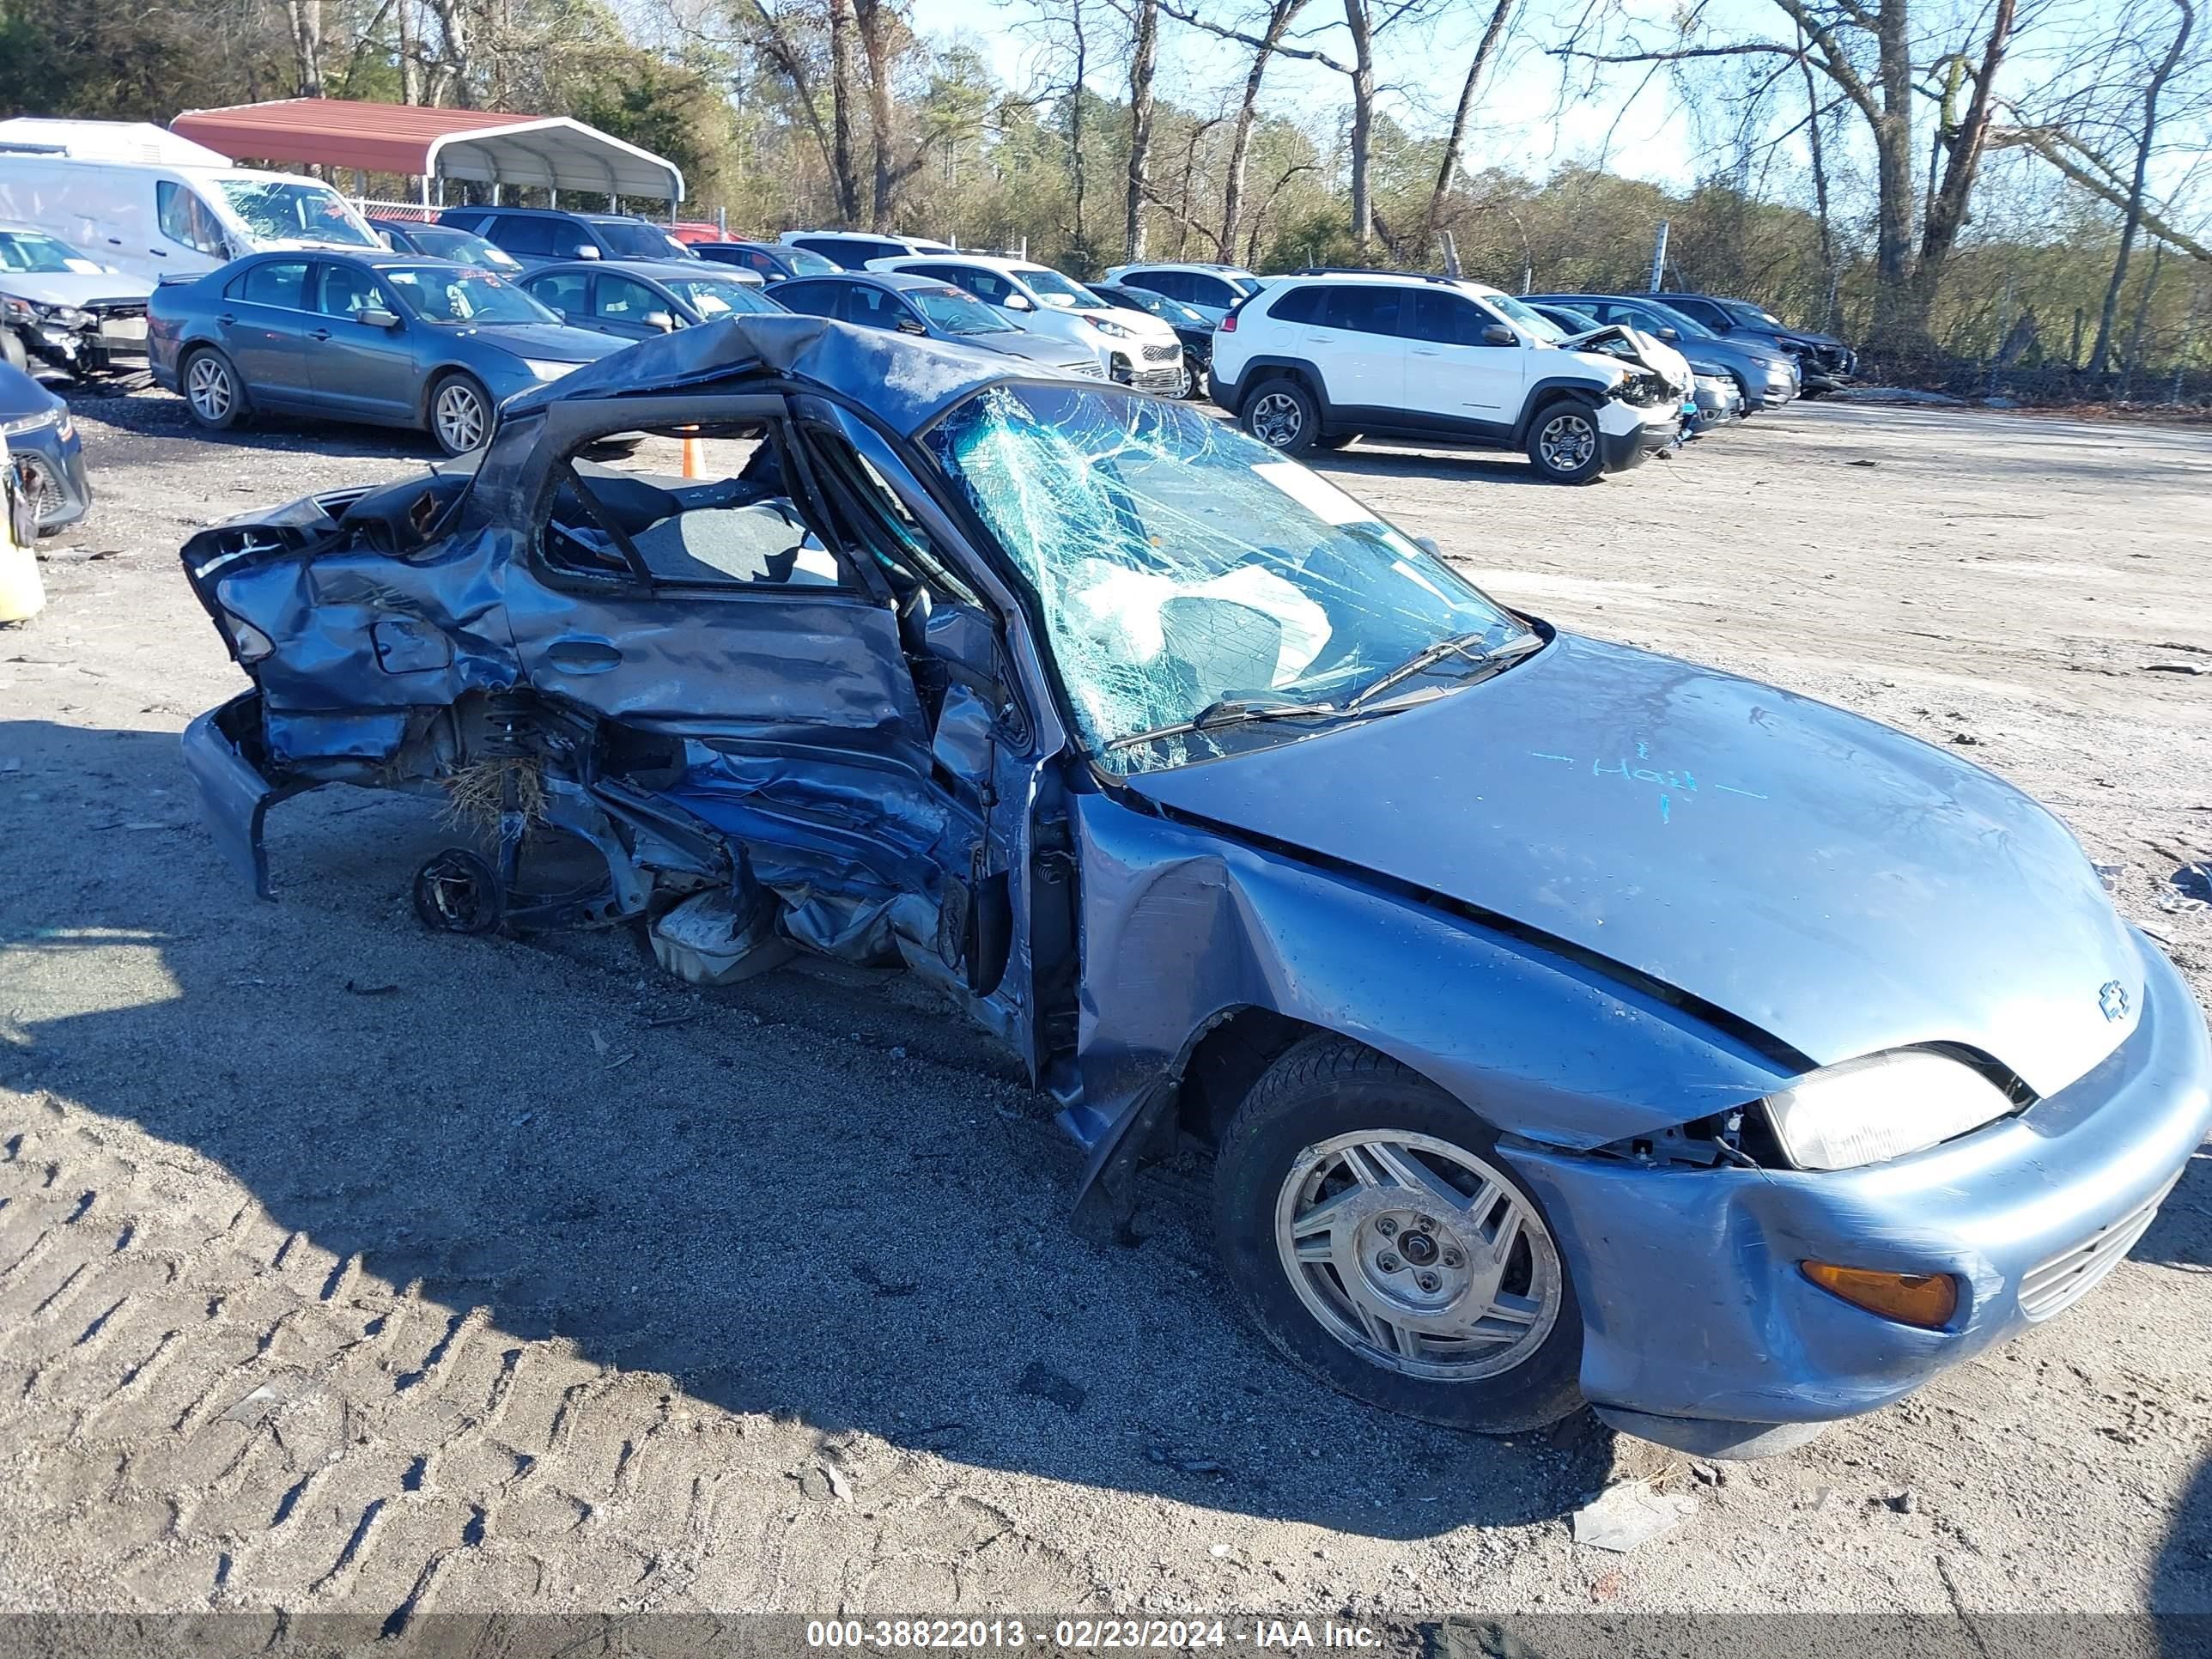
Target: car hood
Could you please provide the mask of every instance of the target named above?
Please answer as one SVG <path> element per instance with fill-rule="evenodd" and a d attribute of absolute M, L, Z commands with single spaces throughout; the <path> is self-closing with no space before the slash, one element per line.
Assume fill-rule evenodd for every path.
<path fill-rule="evenodd" d="M 1988 1054 L 2044 1095 L 2079 1079 L 2126 1036 L 2142 1002 L 2143 960 L 2075 840 L 2049 812 L 1998 778 L 1943 750 L 1820 702 L 1675 659 L 1563 634 L 1531 659 L 1455 693 L 1366 724 L 1127 781 L 1160 805 L 1488 912 L 1719 1008 L 1821 1066 L 1908 1044 L 1955 1043 Z"/>
<path fill-rule="evenodd" d="M 1170 325 L 1146 313 L 1122 310 L 1117 307 L 1098 306 L 1080 307 L 1056 307 L 1064 316 L 1095 318 L 1116 324 L 1127 330 L 1131 336 L 1159 343 L 1176 341 L 1178 337 Z"/>
<path fill-rule="evenodd" d="M 1078 367 L 1095 369 L 1098 362 L 1097 356 L 1069 340 L 1018 329 L 1011 332 L 958 336 L 950 343 L 1042 363 L 1058 368 Z"/>
<path fill-rule="evenodd" d="M 520 356 L 538 360 L 578 362 L 594 362 L 632 343 L 623 338 L 562 324 L 480 324 L 456 331 Z"/>
<path fill-rule="evenodd" d="M 1560 341 L 1559 347 L 1589 362 L 1620 368 L 1625 364 L 1640 364 L 1668 380 L 1675 391 L 1687 392 L 1692 386 L 1692 375 L 1682 354 L 1649 334 L 1626 325 L 1612 324 Z"/>
<path fill-rule="evenodd" d="M 39 272 L 0 271 L 0 292 L 46 305 L 82 307 L 98 301 L 141 301 L 154 294 L 156 285 L 147 278 L 113 273 Z"/>

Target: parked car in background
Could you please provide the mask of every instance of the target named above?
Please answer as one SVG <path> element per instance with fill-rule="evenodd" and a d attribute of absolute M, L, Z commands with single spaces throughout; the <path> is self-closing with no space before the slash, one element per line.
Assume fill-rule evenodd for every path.
<path fill-rule="evenodd" d="M 1786 353 L 1796 360 L 1801 370 L 1801 390 L 1807 396 L 1819 395 L 1847 386 L 1856 374 L 1856 353 L 1836 337 L 1792 327 L 1755 302 L 1733 298 L 1669 290 L 1651 296 L 1728 338 Z"/>
<path fill-rule="evenodd" d="M 156 382 L 185 396 L 195 421 L 210 429 L 225 430 L 258 410 L 427 429 L 447 454 L 465 453 L 486 441 L 499 403 L 622 347 L 609 335 L 569 326 L 495 271 L 386 252 L 374 255 L 258 255 L 186 283 L 161 285 L 149 303 L 150 361 Z"/>
<path fill-rule="evenodd" d="M 1309 271 L 1273 280 L 1217 330 L 1209 391 L 1254 437 L 1288 453 L 1346 445 L 1362 434 L 1412 441 L 1523 450 L 1543 477 L 1582 484 L 1638 464 L 1676 440 L 1694 377 L 1680 355 L 1650 337 L 1623 328 L 1576 340 L 1519 300 L 1474 282 L 1421 273 Z"/>
<path fill-rule="evenodd" d="M 372 216 L 368 222 L 386 246 L 395 252 L 481 266 L 513 277 L 523 270 L 522 263 L 513 254 L 477 234 L 441 222 Z"/>
<path fill-rule="evenodd" d="M 61 398 L 14 367 L 0 363 L 0 433 L 7 459 L 18 469 L 38 534 L 49 534 L 83 517 L 92 501 L 79 437 L 66 404 Z"/>
<path fill-rule="evenodd" d="M 946 282 L 1007 313 L 1024 328 L 1055 336 L 1095 351 L 1113 380 L 1158 394 L 1179 395 L 1185 386 L 1182 343 L 1170 325 L 1143 313 L 1114 308 L 1060 272 L 1034 262 L 1001 257 L 959 255 L 877 261 L 870 268 L 903 270 Z"/>
<path fill-rule="evenodd" d="M 782 245 L 794 246 L 828 259 L 842 269 L 861 270 L 873 261 L 909 255 L 952 252 L 951 245 L 935 240 L 842 231 L 797 230 L 782 233 L 778 239 Z"/>
<path fill-rule="evenodd" d="M 1127 264 L 1111 267 L 1104 273 L 1108 283 L 1157 292 L 1200 310 L 1208 321 L 1217 325 L 1235 307 L 1261 289 L 1263 279 L 1243 267 L 1223 264 L 1170 262 Z"/>
<path fill-rule="evenodd" d="M 437 222 L 477 234 L 508 252 L 526 269 L 577 259 L 689 259 L 695 257 L 691 248 L 661 226 L 633 216 L 535 209 L 470 207 L 442 210 Z"/>
<path fill-rule="evenodd" d="M 1085 345 L 1027 330 L 963 290 L 938 278 L 895 272 L 854 272 L 789 280 L 776 289 L 775 301 L 787 310 L 867 328 L 892 331 L 1003 354 L 1060 373 L 1100 380 L 1106 372 L 1097 355 Z"/>
<path fill-rule="evenodd" d="M 1763 346 L 1750 338 L 1729 338 L 1653 296 L 1632 295 L 1557 294 L 1523 296 L 1540 310 L 1547 305 L 1568 307 L 1593 319 L 1595 325 L 1618 324 L 1633 327 L 1675 348 L 1701 376 L 1727 375 L 1735 382 L 1746 413 L 1784 406 L 1800 394 L 1798 359 L 1786 350 Z"/>
<path fill-rule="evenodd" d="M 822 255 L 794 245 L 744 240 L 693 244 L 694 252 L 704 260 L 752 271 L 770 285 L 797 276 L 831 274 L 846 268 Z"/>
<path fill-rule="evenodd" d="M 112 369 L 118 359 L 142 360 L 146 354 L 145 303 L 155 285 L 150 280 L 124 275 L 50 234 L 28 228 L 0 225 L 0 362 L 21 371 L 38 361 L 74 377 L 98 376 Z"/>
<path fill-rule="evenodd" d="M 740 313 L 775 313 L 781 308 L 766 295 L 763 284 L 749 272 L 714 268 L 704 261 L 623 261 L 577 262 L 539 268 L 520 280 L 523 291 L 569 325 L 635 341 Z"/>
<path fill-rule="evenodd" d="M 1176 395 L 1189 397 L 1202 393 L 1210 363 L 1217 321 L 1206 311 L 1154 290 L 1109 282 L 1085 284 L 1091 292 L 1115 308 L 1139 312 L 1170 326 L 1182 344 L 1186 383 Z"/>
<path fill-rule="evenodd" d="M 137 163 L 0 152 L 0 222 L 40 230 L 123 272 L 152 281 L 203 272 L 259 250 L 309 246 L 374 250 L 382 246 L 361 215 L 330 186 L 312 178 L 238 168 Z"/>

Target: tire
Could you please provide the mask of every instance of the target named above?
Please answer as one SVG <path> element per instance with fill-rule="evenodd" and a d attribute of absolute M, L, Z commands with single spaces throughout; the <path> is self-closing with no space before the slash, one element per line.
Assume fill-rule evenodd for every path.
<path fill-rule="evenodd" d="M 9 368 L 27 374 L 29 371 L 27 353 L 21 340 L 12 330 L 0 329 L 0 362 Z"/>
<path fill-rule="evenodd" d="M 1323 435 L 1315 440 L 1314 447 L 1322 450 L 1333 452 L 1340 451 L 1347 447 L 1362 434 L 1356 433 L 1334 433 Z"/>
<path fill-rule="evenodd" d="M 1194 373 L 1186 357 L 1180 365 L 1178 383 L 1172 395 L 1176 400 L 1188 400 L 1197 395 L 1200 386 L 1200 377 Z"/>
<path fill-rule="evenodd" d="M 458 370 L 444 375 L 433 386 L 427 406 L 428 430 L 443 454 L 458 458 L 483 446 L 491 434 L 495 409 L 488 392 L 476 377 Z"/>
<path fill-rule="evenodd" d="M 198 348 L 187 355 L 180 366 L 179 380 L 190 413 L 197 424 L 210 431 L 228 431 L 241 424 L 248 407 L 242 381 L 226 357 L 212 348 Z"/>
<path fill-rule="evenodd" d="M 1535 1199 L 1495 1151 L 1496 1134 L 1457 1099 L 1389 1058 L 1346 1039 L 1321 1035 L 1299 1043 L 1273 1062 L 1246 1098 L 1224 1138 L 1216 1165 L 1214 1212 L 1218 1253 L 1245 1312 L 1271 1344 L 1294 1364 L 1340 1391 L 1373 1406 L 1448 1427 L 1492 1434 L 1522 1431 L 1565 1418 L 1583 1403 L 1577 1382 L 1583 1337 L 1578 1304 L 1557 1243 Z M 1292 1267 L 1287 1253 L 1301 1237 L 1310 1252 L 1320 1238 L 1333 1254 Z M 1317 1232 L 1297 1224 L 1334 1204 L 1328 1212 L 1357 1218 Z M 1486 1268 L 1483 1255 L 1503 1237 L 1508 1245 L 1503 1270 Z M 1351 1179 L 1359 1158 L 1371 1178 Z M 1375 1323 L 1377 1310 L 1407 1323 Z"/>
<path fill-rule="evenodd" d="M 1239 425 L 1248 434 L 1284 453 L 1295 456 L 1308 452 L 1319 436 L 1320 418 L 1315 400 L 1301 384 L 1286 377 L 1279 376 L 1260 383 L 1247 398 L 1239 416 Z"/>
<path fill-rule="evenodd" d="M 1587 404 L 1572 399 L 1558 399 L 1540 409 L 1528 425 L 1524 449 L 1539 475 L 1552 482 L 1571 484 L 1585 484 L 1595 482 L 1603 471 L 1603 453 L 1596 412 Z"/>

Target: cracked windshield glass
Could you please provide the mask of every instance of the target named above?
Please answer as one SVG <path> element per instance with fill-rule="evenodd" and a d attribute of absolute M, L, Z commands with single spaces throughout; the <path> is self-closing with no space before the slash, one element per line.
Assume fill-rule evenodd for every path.
<path fill-rule="evenodd" d="M 1106 768 L 1126 774 L 1182 764 L 1275 742 L 1446 689 L 1480 659 L 1534 636 L 1449 568 L 1328 481 L 1231 428 L 1182 406 L 1104 391 L 1030 385 L 993 387 L 951 411 L 925 440 L 1037 591 L 1055 659 L 1089 747 Z"/>

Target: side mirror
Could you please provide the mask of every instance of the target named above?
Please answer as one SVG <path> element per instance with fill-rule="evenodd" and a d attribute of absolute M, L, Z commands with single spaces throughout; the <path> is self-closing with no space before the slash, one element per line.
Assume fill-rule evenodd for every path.
<path fill-rule="evenodd" d="M 1026 312 L 1034 309 L 1033 304 L 1026 296 L 1018 293 L 1009 293 L 1001 303 L 1006 309 L 1019 312 Z"/>
<path fill-rule="evenodd" d="M 917 336 L 927 336 L 928 331 L 927 325 L 919 319 L 910 316 L 902 316 L 896 325 L 899 331 Z"/>
<path fill-rule="evenodd" d="M 401 320 L 398 314 L 384 307 L 370 307 L 356 313 L 355 320 L 366 326 L 389 331 L 398 327 Z"/>
<path fill-rule="evenodd" d="M 1425 536 L 1413 538 L 1415 545 L 1432 556 L 1440 559 L 1443 556 L 1442 549 L 1435 538 Z"/>
<path fill-rule="evenodd" d="M 1673 342 L 1678 340 L 1680 337 L 1678 330 L 1672 326 L 1663 326 L 1657 331 L 1656 337 L 1663 342 Z"/>
<path fill-rule="evenodd" d="M 580 243 L 574 249 L 572 257 L 577 259 L 595 261 L 602 258 L 601 252 L 595 244 Z"/>
<path fill-rule="evenodd" d="M 674 332 L 678 325 L 676 319 L 669 312 L 657 310 L 645 314 L 642 319 L 644 325 L 664 333 Z"/>
<path fill-rule="evenodd" d="M 1493 322 L 1485 325 L 1480 333 L 1480 344 L 1492 347 L 1509 347 L 1519 344 L 1518 337 L 1512 329 L 1504 325 Z"/>

